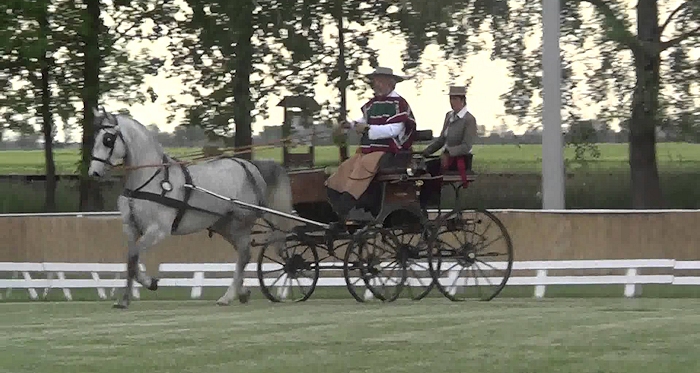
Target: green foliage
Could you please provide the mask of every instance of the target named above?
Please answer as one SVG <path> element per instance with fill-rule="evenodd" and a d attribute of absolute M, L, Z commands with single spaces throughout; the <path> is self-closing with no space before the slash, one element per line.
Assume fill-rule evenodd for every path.
<path fill-rule="evenodd" d="M 577 164 L 581 167 L 588 167 L 590 161 L 600 158 L 601 152 L 597 143 L 597 132 L 592 121 L 588 120 L 586 121 L 578 121 L 573 124 L 565 136 L 566 144 L 574 149 L 574 157 L 566 160 L 566 166 Z"/>
<path fill-rule="evenodd" d="M 362 80 L 352 78 L 364 62 L 376 65 L 377 51 L 367 46 L 372 31 L 376 32 L 383 29 L 384 25 L 381 20 L 389 5 L 382 1 L 294 0 L 271 0 L 253 8 L 249 0 L 227 1 L 188 0 L 187 4 L 192 10 L 192 15 L 179 24 L 176 37 L 170 47 L 173 58 L 172 75 L 182 77 L 195 101 L 194 106 L 170 101 L 175 111 L 185 110 L 186 125 L 203 126 L 208 132 L 231 138 L 233 125 L 249 133 L 249 126 L 258 118 L 269 118 L 269 111 L 276 103 L 266 102 L 270 93 L 280 95 L 284 90 L 292 94 L 314 96 L 314 86 L 319 83 L 319 76 L 327 75 L 326 85 L 354 90 L 367 88 Z M 342 12 L 345 23 L 345 74 L 341 74 L 338 57 L 337 33 L 329 39 L 322 34 L 325 26 L 337 27 L 337 18 Z M 318 119 L 325 121 L 337 115 L 338 107 L 334 97 L 319 99 L 323 108 Z M 368 26 L 371 30 L 357 31 L 353 24 Z M 250 89 L 241 91 L 240 80 L 245 80 Z M 220 24 L 229 25 L 221 29 Z"/>
<path fill-rule="evenodd" d="M 482 33 L 502 34 L 512 11 L 510 3 L 506 0 L 449 0 L 428 1 L 424 0 L 404 0 L 396 3 L 397 11 L 391 14 L 392 21 L 396 23 L 397 33 L 406 38 L 407 46 L 403 57 L 405 71 L 411 74 L 419 84 L 425 78 L 434 76 L 436 65 L 421 64 L 420 60 L 427 46 L 431 44 L 437 44 L 443 54 L 442 58 L 455 65 L 449 66 L 451 78 L 465 70 L 467 57 L 484 49 L 486 41 L 482 38 Z M 506 48 L 508 44 L 502 44 L 498 38 L 494 38 L 494 49 Z"/>
<path fill-rule="evenodd" d="M 0 3 L 0 22 L 4 26 L 0 32 L 0 69 L 6 73 L 0 75 L 0 87 L 13 89 L 4 89 L 0 95 L 0 107 L 7 129 L 28 133 L 31 126 L 31 119 L 39 117 L 37 110 L 40 100 L 38 76 L 40 54 L 44 49 L 49 57 L 52 96 L 51 111 L 61 120 L 64 130 L 73 130 L 81 107 L 85 62 L 82 35 L 95 30 L 87 29 L 83 16 L 85 9 L 81 2 L 62 0 L 12 1 Z M 103 100 L 120 100 L 128 105 L 146 100 L 146 93 L 140 89 L 147 75 L 154 75 L 162 65 L 162 61 L 145 53 L 131 54 L 126 48 L 126 42 L 138 40 L 154 40 L 167 34 L 161 25 L 168 24 L 177 8 L 170 1 L 160 0 L 115 1 L 112 5 L 102 4 L 107 17 L 117 25 L 110 30 L 103 24 L 98 25 L 101 63 L 99 91 Z M 39 38 L 39 28 L 36 20 L 37 12 L 49 4 L 50 33 L 46 39 Z M 141 31 L 141 24 L 150 20 L 158 25 L 150 32 Z"/>
<path fill-rule="evenodd" d="M 37 107 L 40 103 L 39 58 L 47 46 L 39 34 L 38 17 L 46 7 L 46 1 L 9 1 L 0 3 L 0 22 L 3 26 L 0 30 L 0 69 L 0 85 L 3 89 L 0 94 L 0 110 L 4 119 L 0 127 L 0 131 L 7 130 L 12 130 L 24 135 L 34 134 L 35 130 L 28 119 L 37 115 Z"/>
<path fill-rule="evenodd" d="M 636 207 L 654 206 L 660 208 L 661 194 L 654 158 L 655 129 L 663 125 L 690 139 L 697 137 L 699 112 L 693 94 L 700 77 L 697 63 L 690 62 L 689 51 L 700 46 L 700 22 L 696 0 L 682 1 L 667 10 L 664 21 L 659 19 L 659 8 L 668 5 L 657 0 L 640 0 L 634 10 L 637 20 L 631 21 L 627 2 L 622 0 L 561 0 L 561 99 L 563 124 L 572 126 L 582 118 L 581 108 L 598 110 L 598 119 L 613 123 L 631 118 L 629 129 L 633 156 L 630 165 L 636 183 L 632 187 Z M 534 99 L 536 94 L 541 97 L 542 1 L 511 0 L 507 1 L 471 1 L 455 9 L 439 1 L 433 11 L 419 7 L 427 3 L 420 1 L 403 1 L 405 5 L 400 12 L 406 25 L 403 31 L 408 34 L 410 60 L 416 60 L 429 42 L 431 24 L 438 23 L 441 30 L 450 30 L 448 38 L 437 32 L 433 41 L 445 52 L 459 51 L 462 56 L 479 49 L 461 28 L 467 23 L 475 33 L 487 29 L 493 41 L 492 57 L 507 61 L 512 84 L 507 93 L 502 96 L 507 114 L 517 119 L 517 124 L 532 128 L 540 125 L 542 108 Z M 576 67 L 584 69 L 586 79 L 581 81 L 572 79 Z M 578 143 L 577 148 L 581 157 L 595 149 Z M 583 18 L 590 8 L 593 15 L 592 19 Z M 580 95 L 574 100 L 574 93 L 578 88 Z M 436 9 L 446 9 L 443 15 Z"/>
<path fill-rule="evenodd" d="M 583 88 L 585 97 L 600 110 L 598 118 L 608 121 L 616 121 L 629 116 L 634 86 L 634 68 L 630 64 L 630 53 L 658 53 L 666 51 L 663 61 L 661 94 L 667 99 L 662 118 L 668 118 L 665 124 L 677 124 L 676 129 L 692 138 L 698 129 L 694 124 L 698 115 L 692 91 L 700 79 L 700 63 L 689 58 L 689 50 L 700 46 L 700 25 L 697 1 L 689 0 L 681 2 L 661 23 L 662 39 L 657 45 L 641 42 L 634 33 L 626 2 L 619 0 L 561 0 L 562 90 L 563 120 L 570 126 L 582 116 L 573 98 L 575 88 Z M 482 50 L 486 44 L 484 36 L 490 33 L 492 46 L 492 58 L 506 60 L 513 84 L 502 97 L 507 114 L 515 118 L 520 125 L 539 126 L 541 107 L 534 102 L 535 95 L 541 95 L 541 49 L 542 3 L 538 1 L 512 0 L 494 1 L 397 1 L 398 10 L 393 17 L 407 40 L 406 65 L 429 76 L 434 67 L 416 65 L 428 44 L 437 44 L 446 58 L 455 63 L 457 71 L 464 71 L 463 63 L 469 55 Z M 576 64 L 585 70 L 585 80 L 580 82 L 571 79 Z M 584 19 L 584 8 L 594 8 L 593 19 Z M 666 5 L 661 2 L 653 1 L 657 6 Z M 526 42 L 535 44 L 528 48 Z"/>

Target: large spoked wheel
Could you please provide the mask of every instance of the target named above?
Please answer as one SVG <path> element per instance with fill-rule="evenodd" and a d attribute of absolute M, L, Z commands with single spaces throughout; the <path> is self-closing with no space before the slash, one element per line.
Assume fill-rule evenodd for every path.
<path fill-rule="evenodd" d="M 355 233 L 345 253 L 343 271 L 347 287 L 351 295 L 359 302 L 364 302 L 374 297 L 382 301 L 391 302 L 398 298 L 403 288 L 406 278 L 406 259 L 407 253 L 403 252 L 398 237 L 389 229 L 381 227 L 367 227 Z"/>
<path fill-rule="evenodd" d="M 428 253 L 431 257 L 429 261 L 430 269 L 437 288 L 444 296 L 453 301 L 463 301 L 469 299 L 488 301 L 494 298 L 503 290 L 511 274 L 513 259 L 513 249 L 511 239 L 504 225 L 496 216 L 485 210 L 456 210 L 435 219 L 433 236 L 430 240 Z"/>
<path fill-rule="evenodd" d="M 307 300 L 314 291 L 319 278 L 319 259 L 317 250 L 314 244 L 305 243 L 297 240 L 282 242 L 283 247 L 279 252 L 272 241 L 263 245 L 258 258 L 258 277 L 260 284 L 261 291 L 271 302 L 299 302 Z"/>

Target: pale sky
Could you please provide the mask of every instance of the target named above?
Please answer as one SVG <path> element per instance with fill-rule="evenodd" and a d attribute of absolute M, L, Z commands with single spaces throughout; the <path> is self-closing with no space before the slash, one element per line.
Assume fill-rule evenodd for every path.
<path fill-rule="evenodd" d="M 455 82 L 448 80 L 447 68 L 442 67 L 437 70 L 437 75 L 432 79 L 424 79 L 421 89 L 417 88 L 415 82 L 408 80 L 397 85 L 397 92 L 406 98 L 414 111 L 419 129 L 432 129 L 435 134 L 441 130 L 443 116 L 450 108 L 446 94 L 449 84 L 464 84 L 468 78 L 473 78 L 467 96 L 467 104 L 470 111 L 477 119 L 478 124 L 485 125 L 487 132 L 501 125 L 504 114 L 504 107 L 499 96 L 508 90 L 510 83 L 507 73 L 506 62 L 489 60 L 489 52 L 485 51 L 468 59 L 460 80 Z M 167 94 L 180 92 L 185 87 L 176 79 L 167 79 L 161 76 L 147 78 L 143 91 L 149 85 L 153 85 L 160 97 L 155 103 L 147 102 L 128 107 L 134 118 L 147 125 L 153 123 L 163 131 L 171 132 L 178 123 L 167 123 L 168 110 L 166 106 Z M 380 34 L 371 41 L 372 46 L 381 46 L 379 60 L 380 65 L 393 68 L 395 72 L 402 74 L 400 57 L 402 48 L 402 40 L 392 40 L 389 36 Z M 359 106 L 371 96 L 371 90 L 358 96 L 348 90 L 348 117 L 354 118 L 360 115 Z M 272 107 L 269 111 L 270 117 L 266 120 L 259 119 L 253 126 L 253 133 L 259 133 L 265 125 L 279 125 L 282 121 L 282 108 Z M 317 101 L 322 101 L 328 97 L 336 97 L 338 92 L 318 86 L 316 90 Z M 154 55 L 166 56 L 166 41 L 152 44 L 150 48 Z M 595 117 L 596 109 L 588 103 L 581 102 L 580 106 L 587 117 Z M 429 48 L 424 58 L 430 60 L 439 58 L 435 48 Z M 114 102 L 105 102 L 107 110 L 115 110 L 125 106 Z M 275 105 L 282 97 L 272 97 L 268 104 Z M 131 43 L 136 52 L 145 43 Z M 674 7 L 683 0 L 673 0 L 667 7 Z M 590 49 L 578 55 L 593 57 Z M 664 20 L 666 16 L 666 9 L 661 9 L 660 20 Z M 367 64 L 361 73 L 367 73 L 372 70 Z M 628 2 L 631 12 L 636 3 L 630 0 Z M 578 72 L 582 71 L 584 65 L 578 65 Z M 517 133 L 521 133 L 524 129 L 512 129 Z M 189 101 L 186 97 L 180 96 L 179 100 Z M 507 122 L 512 122 L 515 118 L 509 118 Z M 541 32 L 534 37 L 541 38 Z"/>

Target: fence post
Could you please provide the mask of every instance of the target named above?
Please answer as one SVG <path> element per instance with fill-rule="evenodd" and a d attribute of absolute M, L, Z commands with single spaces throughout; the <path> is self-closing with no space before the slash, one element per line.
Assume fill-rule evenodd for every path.
<path fill-rule="evenodd" d="M 624 288 L 624 296 L 628 298 L 636 297 L 641 295 L 641 285 L 637 285 L 634 281 L 639 271 L 635 268 L 628 268 L 626 274 L 628 281 Z"/>
<path fill-rule="evenodd" d="M 202 289 L 204 277 L 204 272 L 198 271 L 200 272 L 194 272 L 193 279 L 193 286 L 191 290 L 191 298 L 194 299 L 198 299 L 201 297 L 202 293 Z"/>
<path fill-rule="evenodd" d="M 544 298 L 546 290 L 546 286 L 547 285 L 538 283 L 535 287 L 534 293 L 534 297 L 538 299 Z M 538 282 L 543 281 L 546 279 L 548 272 L 546 269 L 541 269 L 536 271 L 538 272 L 537 273 L 536 278 Z"/>

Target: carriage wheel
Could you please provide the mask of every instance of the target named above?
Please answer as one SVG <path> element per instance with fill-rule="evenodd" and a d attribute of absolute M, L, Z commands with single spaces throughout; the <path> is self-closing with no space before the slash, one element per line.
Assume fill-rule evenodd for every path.
<path fill-rule="evenodd" d="M 258 276 L 261 291 L 271 302 L 299 302 L 307 300 L 314 291 L 319 278 L 319 257 L 315 245 L 297 241 L 286 241 L 281 252 L 277 251 L 270 241 L 261 248 L 258 258 Z"/>
<path fill-rule="evenodd" d="M 348 246 L 344 258 L 344 275 L 349 293 L 360 303 L 373 296 L 380 300 L 390 302 L 395 300 L 400 294 L 406 280 L 406 259 L 407 253 L 403 252 L 398 238 L 391 229 L 380 227 L 367 227 L 353 234 L 353 238 Z"/>
<path fill-rule="evenodd" d="M 464 210 L 462 211 L 453 211 L 436 219 L 435 224 L 436 233 L 430 241 L 428 253 L 431 257 L 429 261 L 431 272 L 441 293 L 452 301 L 458 301 L 475 298 L 485 301 L 489 301 L 498 295 L 506 285 L 512 269 L 513 251 L 511 239 L 505 227 L 497 217 L 488 211 L 480 210 Z"/>

